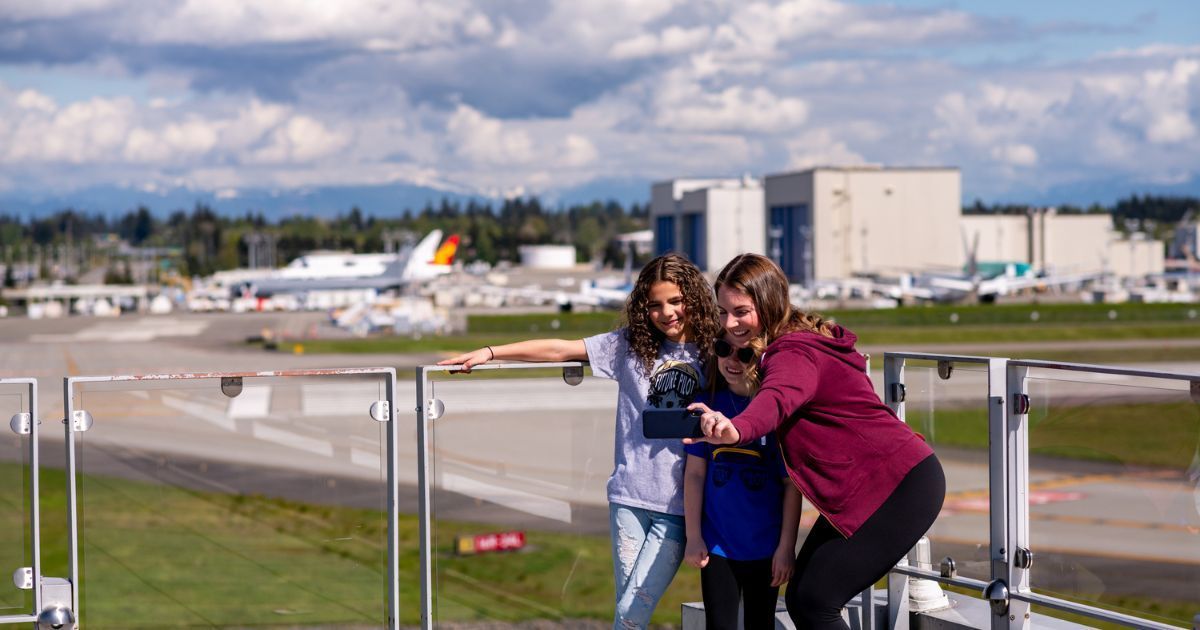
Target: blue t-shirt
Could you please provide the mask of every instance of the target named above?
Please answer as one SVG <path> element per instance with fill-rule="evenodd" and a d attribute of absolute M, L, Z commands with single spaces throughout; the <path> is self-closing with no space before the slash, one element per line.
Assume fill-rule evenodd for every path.
<path fill-rule="evenodd" d="M 750 444 L 731 446 L 700 443 L 685 446 L 686 453 L 707 460 L 702 516 L 701 532 L 710 553 L 734 560 L 748 561 L 771 558 L 778 544 L 782 523 L 782 503 L 786 480 L 786 473 L 775 435 L 771 433 Z M 751 398 L 737 395 L 726 389 L 712 394 L 706 390 L 697 396 L 697 402 L 704 402 L 711 408 L 731 418 L 744 410 Z"/>

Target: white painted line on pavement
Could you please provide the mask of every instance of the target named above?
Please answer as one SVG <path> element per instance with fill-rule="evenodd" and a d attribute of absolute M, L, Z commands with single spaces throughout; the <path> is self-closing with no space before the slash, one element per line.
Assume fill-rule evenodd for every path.
<path fill-rule="evenodd" d="M 267 417 L 269 413 L 272 389 L 270 385 L 247 386 L 237 397 L 230 399 L 228 409 L 228 417 L 233 418 L 260 418 Z"/>
<path fill-rule="evenodd" d="M 286 447 L 329 457 L 333 456 L 333 448 L 330 442 L 309 437 L 269 426 L 260 422 L 254 422 L 252 426 L 252 434 L 255 438 L 275 443 Z"/>
<path fill-rule="evenodd" d="M 231 432 L 236 432 L 236 422 L 224 412 L 201 404 L 173 397 L 164 394 L 161 398 L 164 405 L 193 417 L 204 421 Z"/>
<path fill-rule="evenodd" d="M 355 465 L 374 470 L 380 470 L 381 466 L 381 457 L 376 453 L 365 451 L 355 448 L 351 448 L 351 463 Z"/>
<path fill-rule="evenodd" d="M 540 517 L 567 523 L 572 523 L 571 508 L 567 502 L 490 484 L 451 473 L 442 473 L 443 489 L 472 497 Z"/>

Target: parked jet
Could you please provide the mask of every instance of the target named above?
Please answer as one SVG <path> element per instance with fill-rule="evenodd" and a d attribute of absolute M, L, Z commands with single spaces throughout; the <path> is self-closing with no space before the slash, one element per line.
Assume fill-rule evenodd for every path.
<path fill-rule="evenodd" d="M 441 244 L 442 232 L 435 229 L 408 251 L 397 254 L 369 254 L 313 253 L 299 257 L 282 269 L 267 276 L 247 280 L 243 285 L 243 294 L 260 298 L 275 295 L 327 291 L 372 289 L 378 291 L 402 288 L 427 281 L 450 271 L 460 240 L 458 235 L 452 235 Z"/>
<path fill-rule="evenodd" d="M 998 297 L 1013 294 L 1025 290 L 1044 290 L 1060 287 L 1077 287 L 1100 279 L 1104 275 L 1099 273 L 1053 274 L 1036 274 L 1029 264 L 1020 262 L 978 262 L 976 255 L 980 235 L 976 233 L 972 244 L 968 247 L 964 233 L 963 243 L 967 261 L 962 273 L 942 273 L 928 272 L 903 274 L 893 283 L 874 281 L 873 290 L 876 294 L 891 298 L 900 303 L 918 301 L 942 303 L 976 302 L 993 303 Z"/>

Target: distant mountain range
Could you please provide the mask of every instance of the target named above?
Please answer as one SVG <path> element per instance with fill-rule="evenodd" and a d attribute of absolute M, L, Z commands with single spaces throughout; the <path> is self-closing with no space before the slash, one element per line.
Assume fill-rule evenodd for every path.
<path fill-rule="evenodd" d="M 238 215 L 251 211 L 272 219 L 299 214 L 309 216 L 335 216 L 357 206 L 366 214 L 382 217 L 398 216 L 408 209 L 418 212 L 427 204 L 437 205 L 443 199 L 462 202 L 472 199 L 495 203 L 501 199 L 452 192 L 404 183 L 373 186 L 342 186 L 280 191 L 257 189 L 239 191 L 237 196 L 221 196 L 213 192 L 181 188 L 151 192 L 116 186 L 103 186 L 56 194 L 9 192 L 0 193 L 0 214 L 39 216 L 66 208 L 117 216 L 143 204 L 159 216 L 181 209 L 189 210 L 201 202 L 223 214 Z M 1200 176 L 1183 183 L 1166 185 L 1107 179 L 1061 186 L 1041 191 L 1017 192 L 982 201 L 989 203 L 1086 206 L 1096 202 L 1108 206 L 1133 194 L 1200 196 Z M 549 207 L 615 200 L 627 207 L 633 203 L 645 204 L 649 202 L 650 181 L 629 178 L 599 180 L 573 188 L 537 194 L 538 198 Z M 975 199 L 966 188 L 964 205 Z"/>

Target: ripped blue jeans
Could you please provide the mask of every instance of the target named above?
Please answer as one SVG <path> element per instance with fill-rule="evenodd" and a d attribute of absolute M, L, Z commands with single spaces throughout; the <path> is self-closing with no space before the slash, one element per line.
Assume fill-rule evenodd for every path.
<path fill-rule="evenodd" d="M 614 503 L 610 503 L 610 532 L 612 544 L 616 590 L 616 602 L 614 630 L 624 630 L 646 627 L 659 600 L 667 589 L 682 561 L 685 543 L 684 517 Z"/>

